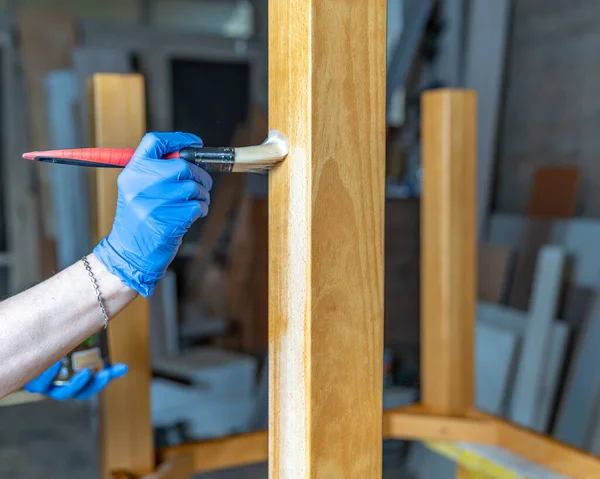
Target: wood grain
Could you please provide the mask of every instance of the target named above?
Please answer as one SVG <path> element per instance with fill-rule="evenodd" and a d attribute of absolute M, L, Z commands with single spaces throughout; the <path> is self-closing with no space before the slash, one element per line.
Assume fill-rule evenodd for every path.
<path fill-rule="evenodd" d="M 383 411 L 383 437 L 387 439 L 466 441 L 487 444 L 494 444 L 496 439 L 496 425 L 492 418 L 448 418 L 428 414 L 419 404 Z M 268 457 L 268 431 L 258 431 L 250 433 L 232 436 L 219 439 L 190 443 L 162 448 L 157 451 L 158 461 L 163 462 L 184 454 L 192 454 L 194 459 L 194 472 L 198 473 L 231 468 L 267 461 Z"/>
<path fill-rule="evenodd" d="M 556 472 L 575 479 L 594 479 L 600 477 L 600 459 L 581 450 L 570 447 L 551 438 L 519 427 L 503 420 L 495 419 L 497 439 L 497 445 L 509 450 L 525 459 L 543 466 Z"/>
<path fill-rule="evenodd" d="M 129 367 L 128 374 L 110 385 L 101 395 L 100 408 L 100 452 L 101 478 L 108 478 L 111 470 L 126 470 L 141 475 L 153 472 L 154 466 L 153 434 L 151 425 L 150 398 L 149 310 L 147 300 L 139 297 L 111 321 L 108 332 L 112 361 L 126 363 Z M 145 97 L 143 77 L 133 74 L 95 74 L 90 81 L 90 107 L 92 118 L 92 144 L 97 147 L 129 147 L 140 142 L 145 132 Z M 95 180 L 92 216 L 96 218 L 95 241 L 99 240 L 111 231 L 116 209 L 118 169 L 96 169 L 94 173 Z"/>
<path fill-rule="evenodd" d="M 490 421 L 466 418 L 458 418 L 438 416 L 426 413 L 417 406 L 414 410 L 403 408 L 384 412 L 384 437 L 405 440 L 428 440 L 465 441 L 486 444 L 495 444 L 495 431 L 493 423 Z"/>
<path fill-rule="evenodd" d="M 422 230 L 421 235 L 421 367 L 422 401 L 433 413 L 462 416 L 474 403 L 474 365 L 473 361 L 476 291 L 476 265 L 475 218 L 476 212 L 475 179 L 476 97 L 474 92 L 463 90 L 443 90 L 430 91 L 424 94 L 422 102 L 422 127 L 423 139 L 422 160 L 424 172 L 424 190 L 421 203 Z"/>
<path fill-rule="evenodd" d="M 160 462 L 165 461 L 185 453 L 192 453 L 194 460 L 194 471 L 197 473 L 232 468 L 265 461 L 268 459 L 268 434 L 265 430 L 251 433 L 228 437 L 220 439 L 192 443 L 160 449 L 158 455 Z"/>
<path fill-rule="evenodd" d="M 269 5 L 269 124 L 289 137 L 291 150 L 286 160 L 269 174 L 269 369 L 270 381 L 269 456 L 270 478 L 381 478 L 382 467 L 383 256 L 385 137 L 386 0 L 359 0 L 351 2 L 272 0 Z"/>

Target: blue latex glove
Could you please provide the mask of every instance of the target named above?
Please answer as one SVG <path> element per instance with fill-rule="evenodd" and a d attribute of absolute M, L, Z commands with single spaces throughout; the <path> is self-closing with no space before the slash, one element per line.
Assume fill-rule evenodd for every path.
<path fill-rule="evenodd" d="M 71 378 L 67 384 L 59 386 L 51 384 L 61 368 L 61 361 L 58 361 L 39 376 L 24 386 L 24 389 L 32 393 L 36 393 L 44 395 L 57 400 L 66 400 L 72 398 L 82 400 L 87 399 L 97 394 L 109 384 L 113 380 L 123 376 L 127 373 L 128 369 L 127 365 L 123 364 L 117 364 L 98 372 L 92 376 L 91 372 L 87 369 L 79 371 Z"/>
<path fill-rule="evenodd" d="M 182 242 L 182 238 L 194 221 L 207 215 L 210 199 L 209 192 L 212 187 L 212 179 L 206 171 L 182 159 L 160 159 L 164 155 L 194 144 L 202 145 L 202 140 L 195 135 L 177 132 L 173 133 L 150 133 L 145 135 L 132 158 L 119 176 L 117 209 L 111 233 L 96 246 L 94 253 L 107 270 L 121 279 L 125 284 L 145 297 L 151 296 L 157 283 L 164 275 L 168 266 L 174 258 Z"/>

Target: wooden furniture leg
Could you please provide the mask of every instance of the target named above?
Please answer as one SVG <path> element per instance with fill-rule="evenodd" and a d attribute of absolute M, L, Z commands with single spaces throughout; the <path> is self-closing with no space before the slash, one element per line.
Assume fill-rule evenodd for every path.
<path fill-rule="evenodd" d="M 383 259 L 385 132 L 386 0 L 358 0 L 350 2 L 272 0 L 269 5 L 269 126 L 280 130 L 289 137 L 291 151 L 285 162 L 270 174 L 269 197 L 269 369 L 270 379 L 269 462 L 270 478 L 381 478 L 382 461 Z"/>
<path fill-rule="evenodd" d="M 129 367 L 129 374 L 112 383 L 100 396 L 100 417 L 101 479 L 111 478 L 111 471 L 124 470 L 139 475 L 154 472 L 154 451 L 150 404 L 149 312 L 147 299 L 139 297 L 115 318 L 111 320 L 108 331 L 112 362 L 125 362 Z M 145 132 L 145 102 L 143 77 L 133 74 L 96 74 L 91 78 L 89 91 L 90 99 L 92 132 L 92 145 L 99 147 L 130 147 L 139 143 Z M 118 169 L 97 169 L 93 171 L 95 181 L 92 213 L 95 218 L 94 239 L 98 241 L 110 232 L 116 209 Z"/>
<path fill-rule="evenodd" d="M 475 179 L 476 97 L 473 91 L 444 89 L 426 92 L 422 98 L 422 129 L 423 137 L 422 154 L 424 191 L 421 201 L 421 262 L 421 292 L 421 361 L 422 403 L 430 411 L 437 414 L 464 416 L 474 407 L 474 367 L 473 354 L 476 294 L 476 236 L 475 222 L 476 188 Z"/>

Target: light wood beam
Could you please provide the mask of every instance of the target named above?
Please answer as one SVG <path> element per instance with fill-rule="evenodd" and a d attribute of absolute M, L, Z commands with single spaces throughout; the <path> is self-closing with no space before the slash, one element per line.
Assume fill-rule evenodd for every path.
<path fill-rule="evenodd" d="M 270 0 L 269 5 L 269 125 L 289 136 L 291 151 L 286 160 L 269 175 L 269 270 L 270 478 L 380 478 L 382 462 L 383 256 L 385 133 L 386 0 L 357 0 L 350 2 L 315 0 Z"/>
<path fill-rule="evenodd" d="M 154 450 L 150 406 L 149 312 L 147 299 L 139 297 L 109 323 L 108 333 L 112 362 L 122 362 L 130 367 L 127 375 L 111 383 L 101 394 L 100 409 L 100 463 L 102 479 L 111 478 L 111 471 L 126 470 L 141 476 L 154 471 Z M 137 145 L 145 133 L 146 125 L 144 80 L 139 74 L 96 74 L 91 79 L 89 87 L 92 145 L 98 147 L 131 147 Z M 116 210 L 118 169 L 97 169 L 92 172 L 94 177 L 92 209 L 95 242 L 110 233 Z"/>
<path fill-rule="evenodd" d="M 422 230 L 421 235 L 421 365 L 422 403 L 433 413 L 463 417 L 474 404 L 474 375 L 473 346 L 476 291 L 476 265 L 475 218 L 476 214 L 475 147 L 476 96 L 474 92 L 465 90 L 442 89 L 426 92 L 422 98 L 422 133 L 423 193 L 421 201 Z"/>

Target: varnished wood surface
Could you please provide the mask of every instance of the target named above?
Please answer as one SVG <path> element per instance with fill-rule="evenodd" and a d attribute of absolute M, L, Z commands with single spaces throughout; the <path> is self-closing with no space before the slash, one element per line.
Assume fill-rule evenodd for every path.
<path fill-rule="evenodd" d="M 600 458 L 578 449 L 573 448 L 557 441 L 552 438 L 518 426 L 500 419 L 495 419 L 496 423 L 497 445 L 509 450 L 525 459 L 546 467 L 556 472 L 575 479 L 595 479 L 600 477 Z"/>
<path fill-rule="evenodd" d="M 391 438 L 417 440 L 435 439 L 447 441 L 451 440 L 477 442 L 492 444 L 494 439 L 495 430 L 492 421 L 467 418 L 463 419 L 439 417 L 428 415 L 421 406 L 416 405 L 383 412 L 383 438 Z M 158 451 L 158 457 L 161 462 L 169 460 L 182 454 L 191 453 L 194 458 L 194 473 L 207 472 L 215 470 L 233 468 L 245 465 L 267 461 L 268 457 L 268 431 L 258 431 L 253 433 L 231 436 L 220 439 L 193 443 L 163 448 Z"/>
<path fill-rule="evenodd" d="M 498 446 L 521 456 L 526 460 L 565 475 L 579 479 L 590 479 L 600 477 L 600 459 L 573 448 L 561 444 L 548 437 L 514 425 L 487 414 L 476 411 L 472 412 L 465 418 L 454 418 L 434 415 L 428 412 L 424 406 L 418 404 L 383 412 L 383 437 L 387 439 L 431 440 L 468 442 Z M 183 454 L 193 454 L 194 471 L 198 473 L 241 466 L 266 461 L 268 457 L 268 434 L 265 430 L 253 433 L 228 437 L 221 439 L 165 448 L 158 451 L 159 461 L 166 461 Z"/>
<path fill-rule="evenodd" d="M 150 407 L 149 311 L 147 300 L 139 297 L 109 323 L 108 332 L 112 362 L 122 362 L 130 367 L 127 375 L 111 383 L 101 395 L 100 410 L 100 453 L 101 479 L 109 478 L 112 470 L 127 470 L 140 475 L 152 472 L 154 468 L 154 454 Z M 92 77 L 90 88 L 93 147 L 129 147 L 139 143 L 145 132 L 145 103 L 143 77 L 132 74 L 97 74 Z M 96 221 L 94 240 L 98 240 L 110 233 L 116 210 L 118 170 L 112 169 L 94 169 L 95 184 L 92 189 L 95 193 L 93 200 Z"/>
<path fill-rule="evenodd" d="M 265 430 L 252 433 L 238 435 L 215 440 L 205 441 L 164 448 L 158 451 L 159 461 L 165 461 L 184 453 L 189 453 L 193 454 L 194 468 L 195 473 L 207 472 L 215 470 L 233 468 L 245 465 L 262 462 L 268 460 L 268 434 Z"/>
<path fill-rule="evenodd" d="M 484 444 L 494 444 L 496 439 L 496 430 L 492 421 L 486 419 L 462 418 L 438 416 L 428 413 L 420 404 L 412 407 L 396 409 L 384 412 L 384 427 L 383 434 L 385 438 L 391 438 L 407 440 L 432 440 L 455 441 L 465 441 Z"/>
<path fill-rule="evenodd" d="M 385 136 L 386 0 L 360 0 L 349 2 L 286 0 L 272 0 L 269 4 L 269 127 L 281 131 L 290 140 L 290 153 L 285 161 L 270 173 L 269 200 L 269 275 L 270 473 L 272 478 L 381 478 L 383 318 L 383 253 Z"/>
<path fill-rule="evenodd" d="M 474 382 L 473 343 L 476 294 L 476 265 L 475 220 L 476 214 L 475 145 L 476 97 L 473 91 L 440 89 L 427 92 L 422 97 L 422 160 L 424 173 L 421 206 L 421 367 L 422 401 L 433 413 L 462 416 L 474 404 Z"/>

